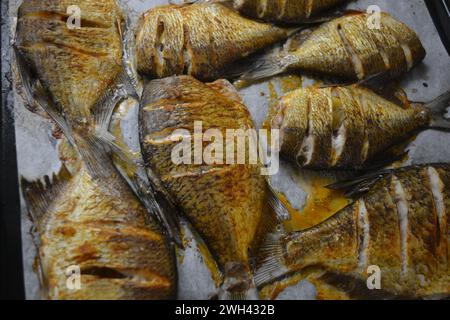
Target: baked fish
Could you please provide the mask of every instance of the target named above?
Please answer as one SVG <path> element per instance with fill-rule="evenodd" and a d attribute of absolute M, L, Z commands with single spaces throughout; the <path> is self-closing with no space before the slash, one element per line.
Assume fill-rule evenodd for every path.
<path fill-rule="evenodd" d="M 112 145 L 111 136 L 106 132 L 112 110 L 119 100 L 127 96 L 135 96 L 134 89 L 127 76 L 123 62 L 122 31 L 124 27 L 124 20 L 122 13 L 115 0 L 96 1 L 92 0 L 24 0 L 19 9 L 15 46 L 19 73 L 26 92 L 42 106 L 59 125 L 71 143 L 77 146 L 80 153 L 87 149 L 79 146 L 101 141 L 108 142 Z M 101 166 L 94 170 L 94 161 L 85 155 L 84 160 L 93 175 L 99 174 Z M 78 17 L 80 24 L 73 23 Z"/>
<path fill-rule="evenodd" d="M 380 20 L 378 26 L 373 15 L 359 12 L 353 12 L 341 17 L 330 21 L 322 25 L 310 33 L 303 42 L 293 49 L 284 50 L 280 53 L 272 53 L 253 58 L 253 67 L 249 67 L 250 71 L 244 72 L 241 78 L 247 80 L 256 80 L 291 71 L 300 71 L 355 80 L 361 80 L 383 75 L 398 76 L 410 70 L 425 58 L 426 53 L 416 33 L 404 24 L 396 20 L 387 13 L 380 13 Z"/>
<path fill-rule="evenodd" d="M 281 154 L 302 167 L 317 169 L 361 169 L 390 147 L 398 143 L 406 140 L 418 131 L 430 128 L 440 129 L 449 128 L 450 122 L 444 118 L 450 99 L 450 91 L 428 104 L 412 104 L 403 107 L 380 96 L 368 89 L 358 85 L 319 88 L 315 87 L 302 88 L 291 92 L 282 97 L 271 120 L 272 129 L 276 128 L 280 129 L 281 145 Z"/>
<path fill-rule="evenodd" d="M 45 177 L 45 183 L 22 180 L 22 189 L 34 224 L 39 253 L 38 258 L 43 295 L 49 299 L 79 299 L 83 300 L 124 299 L 167 299 L 176 298 L 176 266 L 174 249 L 155 219 L 150 216 L 145 208 L 135 196 L 129 187 L 116 172 L 112 172 L 108 179 L 93 179 L 84 166 L 72 176 L 64 165 L 62 170 L 52 177 Z M 80 286 L 76 288 L 76 280 L 71 280 L 76 274 L 80 276 Z"/>
<path fill-rule="evenodd" d="M 219 266 L 224 275 L 224 281 L 219 294 L 219 298 L 257 298 L 253 283 L 250 260 L 266 233 L 277 225 L 278 214 L 282 215 L 286 213 L 278 200 L 271 191 L 265 177 L 261 175 L 259 164 L 228 164 L 216 162 L 209 164 L 203 159 L 199 161 L 178 163 L 172 157 L 174 151 L 180 144 L 180 139 L 184 142 L 189 140 L 188 133 L 197 140 L 194 123 L 201 120 L 203 133 L 212 128 L 225 136 L 226 130 L 239 129 L 247 130 L 254 127 L 249 113 L 231 84 L 223 80 L 208 85 L 188 76 L 180 76 L 151 81 L 145 87 L 141 103 L 139 125 L 141 145 L 145 165 L 152 175 L 156 175 L 179 207 L 202 237 L 217 260 Z M 237 147 L 226 155 L 237 157 Z M 195 156 L 195 147 L 188 145 L 188 150 Z M 178 129 L 185 130 L 181 134 Z"/>
<path fill-rule="evenodd" d="M 113 154 L 134 165 L 135 157 L 118 145 L 115 136 L 108 131 L 114 109 L 120 101 L 129 97 L 138 98 L 123 61 L 125 49 L 122 45 L 123 32 L 125 25 L 122 13 L 115 0 L 96 1 L 88 0 L 67 1 L 47 0 L 25 0 L 19 8 L 15 47 L 19 75 L 28 98 L 32 99 L 49 114 L 81 157 L 83 163 L 93 179 L 99 179 L 99 183 L 107 179 L 115 169 L 112 162 Z M 168 221 L 163 211 L 170 206 L 148 182 L 141 181 L 135 178 L 132 187 L 144 201 L 150 211 L 156 213 L 159 220 L 165 225 L 173 240 L 180 244 L 175 225 Z M 72 19 L 80 18 L 80 25 L 72 24 Z M 156 200 L 163 202 L 155 205 Z M 73 11 L 73 17 L 67 13 Z"/>
<path fill-rule="evenodd" d="M 138 71 L 153 78 L 163 78 L 168 76 L 185 74 L 193 76 L 201 80 L 216 80 L 220 75 L 221 71 L 231 63 L 265 47 L 287 38 L 290 31 L 275 26 L 250 20 L 241 16 L 233 10 L 219 3 L 198 3 L 182 5 L 171 5 L 154 8 L 145 13 L 141 19 L 136 38 L 136 51 Z"/>
<path fill-rule="evenodd" d="M 261 19 L 267 21 L 295 23 L 307 22 L 316 17 L 319 13 L 336 5 L 343 4 L 347 0 L 325 0 L 321 1 L 311 0 L 234 0 L 234 7 L 242 13 L 251 17 Z"/>
<path fill-rule="evenodd" d="M 308 269 L 320 269 L 328 273 L 325 277 L 331 282 L 339 278 L 354 279 L 352 286 L 357 292 L 349 292 L 354 298 L 371 296 L 375 291 L 377 296 L 382 293 L 387 297 L 418 298 L 450 296 L 450 232 L 449 228 L 450 216 L 450 164 L 431 164 L 378 172 L 351 182 L 338 184 L 332 187 L 341 188 L 358 197 L 356 201 L 326 221 L 310 229 L 283 236 L 274 236 L 271 244 L 279 249 L 270 251 L 277 253 L 267 257 L 265 263 L 255 274 L 256 284 L 261 285 L 289 273 L 304 271 Z M 381 290 L 368 290 L 366 284 L 370 278 L 367 270 L 371 266 L 381 269 Z"/>

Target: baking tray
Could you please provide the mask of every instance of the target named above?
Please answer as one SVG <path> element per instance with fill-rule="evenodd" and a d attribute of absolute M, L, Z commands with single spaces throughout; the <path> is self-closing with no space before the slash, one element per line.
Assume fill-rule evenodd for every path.
<path fill-rule="evenodd" d="M 27 299 L 40 299 L 39 286 L 33 268 L 33 264 L 36 253 L 29 234 L 31 225 L 26 215 L 23 199 L 18 203 L 18 175 L 30 179 L 37 179 L 57 171 L 60 167 L 56 150 L 58 142 L 51 134 L 54 126 L 49 120 L 32 113 L 26 109 L 20 97 L 15 91 L 15 82 L 9 71 L 9 55 L 8 46 L 2 46 L 2 81 L 6 75 L 11 79 L 5 86 L 2 82 L 2 102 L 2 198 L 5 190 L 9 190 L 6 196 L 8 209 L 8 214 L 2 213 L 2 237 L 8 236 L 7 242 L 8 268 L 2 275 L 8 275 L 7 283 L 9 292 L 20 298 L 24 292 Z M 399 84 L 413 101 L 430 101 L 450 88 L 450 73 L 442 70 L 450 70 L 450 58 L 423 0 L 396 1 L 384 0 L 361 0 L 349 3 L 348 8 L 364 10 L 370 5 L 377 5 L 414 29 L 418 34 L 428 53 L 425 61 L 400 80 Z M 208 299 L 216 294 L 216 286 L 210 271 L 193 235 L 186 235 L 192 239 L 179 266 L 179 288 L 178 299 Z M 286 77 L 277 77 L 239 90 L 257 126 L 261 127 L 269 109 L 283 93 L 300 84 L 298 78 Z M 450 134 L 433 131 L 424 131 L 409 146 L 409 157 L 403 165 L 436 162 L 447 162 L 450 158 Z M 302 210 L 309 196 L 306 179 L 309 174 L 298 169 L 286 162 L 281 161 L 280 172 L 271 179 L 276 189 L 284 194 L 294 209 Z M 2 1 L 2 40 L 2 44 L 8 44 L 8 37 L 14 33 L 17 10 L 20 1 L 16 0 Z M 134 24 L 142 12 L 155 6 L 168 3 L 166 0 L 119 0 Z M 314 299 L 316 294 L 314 286 L 307 281 L 301 281 L 281 292 L 277 299 Z M 125 132 L 125 136 L 130 145 L 135 145 L 132 132 Z M 301 85 L 307 85 L 313 82 L 310 78 L 302 78 Z M 125 131 L 131 124 L 124 119 L 122 127 Z M 439 24 L 442 38 L 446 44 L 444 28 Z M 15 163 L 15 153 L 17 153 L 17 173 Z M 8 234 L 3 232 L 7 224 Z M 130 111 L 129 116 L 134 114 Z"/>

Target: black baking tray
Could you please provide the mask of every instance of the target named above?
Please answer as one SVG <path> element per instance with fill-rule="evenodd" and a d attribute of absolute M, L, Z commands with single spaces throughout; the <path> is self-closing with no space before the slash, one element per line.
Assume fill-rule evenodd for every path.
<path fill-rule="evenodd" d="M 11 37 L 9 26 L 8 1 L 1 1 L 1 43 L 2 61 L 1 70 L 2 82 L 0 118 L 0 197 L 1 204 L 0 210 L 0 299 L 25 299 L 24 287 L 22 257 L 21 232 L 21 216 L 17 168 L 15 136 L 14 122 L 12 110 L 12 103 L 10 93 L 12 89 L 10 66 L 6 61 L 9 61 L 9 46 Z"/>
<path fill-rule="evenodd" d="M 0 223 L 0 299 L 25 299 L 24 287 L 21 235 L 21 216 L 17 168 L 14 121 L 12 111 L 13 100 L 7 98 L 12 89 L 10 66 L 2 61 L 2 82 L 0 118 L 0 185 L 1 191 L 0 198 L 1 202 Z M 445 47 L 450 55 L 450 0 L 425 0 L 428 8 Z M 1 1 L 1 29 L 2 59 L 8 59 L 10 52 L 9 47 L 11 39 L 8 10 L 8 1 Z"/>
<path fill-rule="evenodd" d="M 445 47 L 450 56 L 450 0 L 425 0 L 427 6 L 431 16 L 432 17 L 440 36 Z"/>

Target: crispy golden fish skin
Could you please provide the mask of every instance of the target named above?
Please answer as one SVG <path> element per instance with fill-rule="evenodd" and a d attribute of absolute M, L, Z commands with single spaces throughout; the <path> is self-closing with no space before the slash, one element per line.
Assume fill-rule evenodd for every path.
<path fill-rule="evenodd" d="M 100 98 L 123 70 L 122 63 L 122 46 L 120 30 L 123 18 L 120 10 L 115 0 L 96 1 L 92 0 L 78 0 L 74 1 L 64 0 L 24 0 L 19 9 L 16 39 L 16 46 L 20 53 L 24 57 L 43 85 L 48 91 L 59 109 L 64 111 L 67 120 L 80 126 L 92 116 L 94 107 Z M 68 28 L 69 15 L 67 11 L 69 7 L 76 5 L 81 11 L 81 28 L 73 29 Z"/>
<path fill-rule="evenodd" d="M 39 257 L 43 294 L 49 299 L 73 300 L 134 299 L 168 299 L 176 297 L 176 268 L 174 251 L 158 224 L 148 213 L 127 185 L 114 173 L 106 180 L 92 179 L 84 167 L 72 177 L 64 166 L 60 173 L 51 179 L 46 177 L 44 185 L 41 181 L 33 182 L 22 180 L 23 192 L 36 227 L 39 246 Z M 67 270 L 72 267 L 79 268 L 81 277 L 81 288 L 75 289 L 67 286 L 69 276 L 74 269 Z"/>
<path fill-rule="evenodd" d="M 450 164 L 430 164 L 387 171 L 379 175 L 371 175 L 376 178 L 368 193 L 360 197 L 357 201 L 318 226 L 286 236 L 280 242 L 282 253 L 278 258 L 279 266 L 271 275 L 281 276 L 289 272 L 296 272 L 312 266 L 336 274 L 349 276 L 365 284 L 368 278 L 367 271 L 368 266 L 378 266 L 381 271 L 381 288 L 387 294 L 394 297 L 399 296 L 412 298 L 441 297 L 450 295 L 449 249 L 450 241 L 449 225 L 450 219 Z M 258 282 L 263 283 L 271 277 L 267 269 L 255 275 Z"/>
<path fill-rule="evenodd" d="M 141 144 L 143 152 L 145 165 L 159 176 L 167 189 L 201 235 L 215 256 L 226 277 L 239 278 L 250 270 L 250 256 L 259 244 L 267 224 L 271 224 L 272 212 L 267 203 L 269 191 L 265 177 L 260 175 L 260 165 L 244 164 L 175 164 L 171 158 L 172 151 L 180 142 L 172 137 L 176 129 L 185 129 L 193 135 L 194 129 L 194 121 L 201 121 L 203 133 L 210 129 L 218 129 L 225 138 L 227 129 L 249 129 L 254 127 L 248 110 L 240 103 L 232 85 L 222 80 L 209 85 L 200 82 L 189 76 L 181 76 L 152 81 L 146 86 L 141 104 L 140 121 Z"/>
<path fill-rule="evenodd" d="M 346 0 L 326 0 L 322 1 L 310 0 L 236 0 L 234 3 L 234 7 L 242 13 L 251 17 L 269 21 L 293 23 L 306 22 L 321 12 L 332 7 L 346 2 Z"/>
<path fill-rule="evenodd" d="M 424 59 L 426 53 L 420 41 L 415 32 L 402 23 L 396 20 L 386 13 L 381 13 L 380 30 L 374 26 L 370 27 L 372 17 L 364 13 L 358 13 L 349 15 L 333 20 L 318 28 L 301 46 L 298 51 L 291 53 L 294 61 L 288 68 L 299 69 L 324 74 L 334 75 L 352 79 L 364 79 L 385 72 L 390 72 L 395 75 L 407 72 L 414 66 Z"/>
<path fill-rule="evenodd" d="M 288 34 L 287 30 L 263 23 L 253 21 L 243 17 L 233 10 L 219 3 L 200 3 L 188 5 L 172 5 L 154 8 L 143 15 L 136 37 L 136 50 L 138 71 L 154 78 L 162 78 L 175 75 L 187 74 L 202 80 L 216 80 L 220 76 L 220 71 L 231 63 L 265 47 L 287 38 Z"/>
<path fill-rule="evenodd" d="M 272 120 L 272 128 L 277 128 L 281 130 L 281 154 L 295 162 L 302 167 L 348 169 L 362 168 L 368 162 L 391 146 L 406 139 L 419 130 L 426 128 L 430 125 L 432 118 L 432 111 L 420 105 L 412 105 L 407 108 L 401 107 L 370 90 L 358 85 L 321 88 L 313 87 L 303 88 L 293 91 L 282 97 L 278 106 L 278 111 Z"/>
<path fill-rule="evenodd" d="M 395 77 L 407 72 L 424 59 L 426 53 L 416 33 L 407 26 L 386 13 L 380 13 L 380 25 L 375 24 L 373 15 L 355 12 L 325 23 L 316 29 L 296 48 L 274 55 L 264 56 L 254 59 L 253 65 L 248 72 L 242 75 L 242 79 L 253 80 L 265 78 L 281 73 L 300 70 L 305 72 L 354 80 L 362 80 L 386 74 L 390 77 Z"/>

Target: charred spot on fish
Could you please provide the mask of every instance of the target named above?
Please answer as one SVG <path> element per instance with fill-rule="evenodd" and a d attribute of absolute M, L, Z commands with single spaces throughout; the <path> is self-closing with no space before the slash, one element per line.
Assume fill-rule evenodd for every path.
<path fill-rule="evenodd" d="M 127 278 L 127 276 L 119 271 L 113 268 L 107 267 L 94 266 L 91 266 L 87 267 L 81 268 L 81 275 L 89 275 L 104 279 L 122 279 Z"/>

